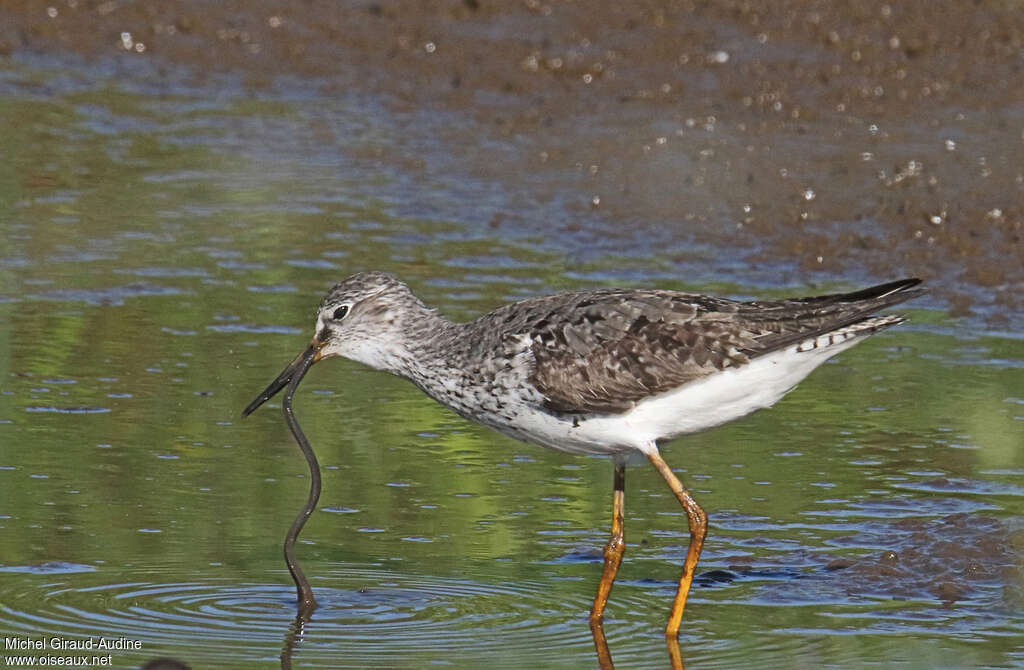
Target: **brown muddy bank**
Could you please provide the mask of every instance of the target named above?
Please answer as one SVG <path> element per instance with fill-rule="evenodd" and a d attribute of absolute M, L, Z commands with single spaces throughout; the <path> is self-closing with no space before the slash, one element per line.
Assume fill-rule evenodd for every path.
<path fill-rule="evenodd" d="M 212 73 L 237 73 L 256 97 L 269 90 L 281 76 L 316 80 L 322 95 L 355 88 L 382 97 L 393 110 L 441 108 L 466 120 L 445 130 L 443 138 L 468 173 L 506 183 L 521 182 L 538 201 L 566 201 L 575 221 L 562 227 L 587 227 L 597 216 L 616 223 L 611 234 L 634 235 L 649 225 L 667 226 L 749 264 L 783 262 L 793 269 L 782 281 L 804 285 L 841 279 L 852 282 L 910 274 L 923 276 L 955 314 L 976 313 L 993 328 L 1011 327 L 1021 309 L 1024 170 L 1024 107 L 1020 92 L 1024 43 L 1024 16 L 1014 2 L 813 3 L 756 1 L 698 2 L 444 2 L 181 2 L 56 0 L 51 4 L 12 0 L 0 7 L 0 54 L 34 53 L 148 59 L 160 67 L 185 66 L 198 81 Z M 486 148 L 489 142 L 514 143 L 518 160 L 496 162 Z M 416 163 L 416 156 L 383 156 L 383 160 Z"/>

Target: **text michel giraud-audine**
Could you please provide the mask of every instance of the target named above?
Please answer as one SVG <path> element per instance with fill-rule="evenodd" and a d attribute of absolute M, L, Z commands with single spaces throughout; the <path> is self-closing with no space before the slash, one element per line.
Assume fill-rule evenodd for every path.
<path fill-rule="evenodd" d="M 100 652 L 105 651 L 138 650 L 142 647 L 141 641 L 127 638 L 113 638 L 97 637 L 83 638 L 43 637 L 39 638 L 21 637 L 4 637 L 5 650 L 10 651 L 91 651 Z"/>

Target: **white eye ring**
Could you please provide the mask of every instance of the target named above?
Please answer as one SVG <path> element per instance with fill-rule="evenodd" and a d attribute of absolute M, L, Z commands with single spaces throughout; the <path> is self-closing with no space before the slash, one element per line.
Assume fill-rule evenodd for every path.
<path fill-rule="evenodd" d="M 332 314 L 332 320 L 341 320 L 348 314 L 349 310 L 349 305 L 342 305 L 334 310 Z"/>

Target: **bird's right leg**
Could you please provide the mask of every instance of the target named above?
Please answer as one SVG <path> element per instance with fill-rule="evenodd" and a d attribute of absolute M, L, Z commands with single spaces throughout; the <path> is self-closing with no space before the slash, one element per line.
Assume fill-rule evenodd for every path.
<path fill-rule="evenodd" d="M 613 513 L 610 539 L 604 550 L 604 568 L 589 618 L 591 628 L 600 627 L 602 623 L 603 615 L 611 589 L 625 550 L 624 531 L 624 485 L 625 463 L 616 460 L 614 474 Z"/>

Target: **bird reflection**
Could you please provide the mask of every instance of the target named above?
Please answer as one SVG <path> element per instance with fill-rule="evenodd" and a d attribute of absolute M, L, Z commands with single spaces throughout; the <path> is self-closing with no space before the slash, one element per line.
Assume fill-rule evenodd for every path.
<path fill-rule="evenodd" d="M 295 651 L 306 637 L 308 626 L 312 619 L 312 612 L 300 609 L 286 632 L 280 657 L 281 663 L 281 670 L 292 670 L 292 658 Z M 599 666 L 601 670 L 614 670 L 614 665 L 608 644 L 604 634 L 602 625 L 597 622 L 591 629 Z M 665 639 L 669 657 L 671 670 L 685 670 L 678 638 L 666 635 Z"/>
<path fill-rule="evenodd" d="M 600 670 L 614 670 L 614 666 L 601 623 L 591 624 L 591 629 Z M 666 635 L 665 639 L 668 651 L 671 670 L 684 670 L 684 666 L 680 646 L 676 636 Z"/>

